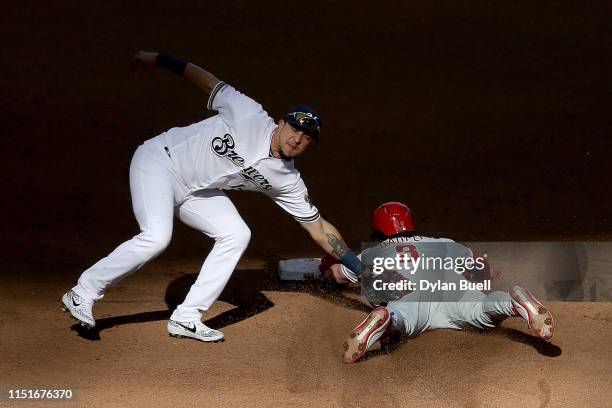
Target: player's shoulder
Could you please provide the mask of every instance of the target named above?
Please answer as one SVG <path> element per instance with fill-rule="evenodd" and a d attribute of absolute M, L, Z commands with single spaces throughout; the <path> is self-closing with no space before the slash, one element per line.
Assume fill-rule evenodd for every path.
<path fill-rule="evenodd" d="M 455 242 L 455 241 L 449 238 L 431 237 L 416 235 L 412 237 L 411 237 L 414 242 L 433 242 L 446 243 Z"/>
<path fill-rule="evenodd" d="M 243 120 L 248 117 L 255 117 L 261 120 L 270 117 L 261 104 L 255 100 L 224 81 L 220 81 L 212 90 L 207 103 L 207 110 L 216 111 L 223 116 L 225 120 L 232 122 Z"/>
<path fill-rule="evenodd" d="M 431 237 L 419 235 L 415 235 L 407 237 L 393 237 L 381 242 L 379 246 L 386 246 L 390 244 L 399 243 L 407 243 L 430 242 L 456 242 L 451 239 L 447 238 Z"/>
<path fill-rule="evenodd" d="M 207 103 L 207 110 L 217 110 L 225 104 L 234 104 L 239 103 L 248 99 L 252 100 L 251 98 L 237 90 L 235 87 L 223 81 L 219 81 L 213 88 L 209 96 Z"/>
<path fill-rule="evenodd" d="M 265 167 L 264 171 L 271 179 L 275 192 L 282 193 L 291 191 L 297 188 L 305 188 L 301 174 L 295 166 L 293 160 L 286 160 L 268 157 L 257 164 L 256 167 Z"/>

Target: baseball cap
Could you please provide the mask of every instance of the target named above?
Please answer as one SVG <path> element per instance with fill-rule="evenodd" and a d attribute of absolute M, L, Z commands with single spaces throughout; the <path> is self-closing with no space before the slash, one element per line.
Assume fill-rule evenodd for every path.
<path fill-rule="evenodd" d="M 317 113 L 310 107 L 303 105 L 299 105 L 290 109 L 284 117 L 285 121 L 294 127 L 300 129 L 315 140 L 319 142 L 319 134 L 322 127 L 322 121 Z"/>

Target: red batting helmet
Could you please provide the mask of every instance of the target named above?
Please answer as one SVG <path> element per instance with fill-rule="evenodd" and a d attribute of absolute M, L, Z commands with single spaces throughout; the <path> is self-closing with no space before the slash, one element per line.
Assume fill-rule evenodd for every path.
<path fill-rule="evenodd" d="M 379 231 L 387 237 L 406 232 L 413 232 L 415 229 L 411 211 L 405 204 L 398 202 L 388 202 L 378 207 L 375 211 L 373 217 L 373 227 L 374 231 Z"/>

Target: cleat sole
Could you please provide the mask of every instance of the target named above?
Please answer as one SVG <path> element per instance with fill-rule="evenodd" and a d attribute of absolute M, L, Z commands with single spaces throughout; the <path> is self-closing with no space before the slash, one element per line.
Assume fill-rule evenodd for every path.
<path fill-rule="evenodd" d="M 353 363 L 360 359 L 382 336 L 386 329 L 390 321 L 390 317 L 389 313 L 386 309 L 381 307 L 376 309 L 369 314 L 364 321 L 355 328 L 343 344 L 344 350 L 343 361 L 346 363 Z"/>
<path fill-rule="evenodd" d="M 223 342 L 224 340 L 224 338 L 216 340 L 207 341 L 203 341 L 199 339 L 188 336 L 181 335 L 179 334 L 169 333 L 169 336 L 172 337 L 182 339 L 188 339 L 197 341 L 203 343 L 216 343 Z"/>
<path fill-rule="evenodd" d="M 519 286 L 516 286 L 510 290 L 510 294 L 517 308 L 526 320 L 531 333 L 549 342 L 554 332 L 554 319 L 552 315 L 545 306 L 540 303 L 528 290 Z"/>

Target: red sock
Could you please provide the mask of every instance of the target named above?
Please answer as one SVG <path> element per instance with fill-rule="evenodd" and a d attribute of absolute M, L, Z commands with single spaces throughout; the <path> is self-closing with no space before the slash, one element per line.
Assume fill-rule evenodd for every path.
<path fill-rule="evenodd" d="M 512 309 L 515 317 L 522 317 L 521 315 L 516 308 L 514 304 L 512 304 Z"/>

